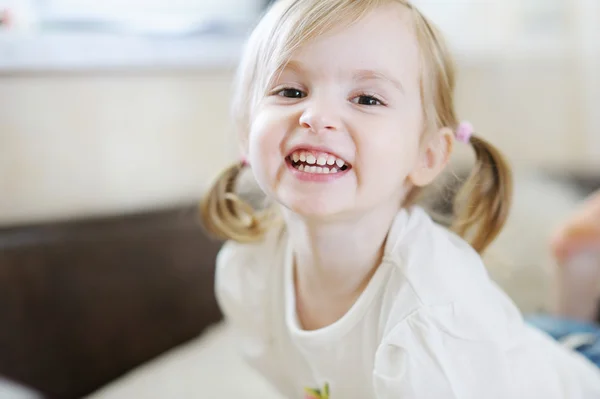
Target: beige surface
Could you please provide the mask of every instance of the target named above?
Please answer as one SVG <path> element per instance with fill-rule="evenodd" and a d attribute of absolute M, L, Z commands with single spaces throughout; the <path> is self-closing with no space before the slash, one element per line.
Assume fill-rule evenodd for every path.
<path fill-rule="evenodd" d="M 282 399 L 264 380 L 246 365 L 236 352 L 234 336 L 224 323 L 214 326 L 202 336 L 168 353 L 155 361 L 140 368 L 109 386 L 88 397 L 88 399 L 130 399 L 134 398 L 153 399 L 186 399 L 191 398 L 222 399 L 240 399 L 245 398 Z"/>
<path fill-rule="evenodd" d="M 11 380 L 6 379 L 0 376 L 0 399 L 43 399 L 40 394 L 28 388 L 22 386 L 18 384 Z"/>

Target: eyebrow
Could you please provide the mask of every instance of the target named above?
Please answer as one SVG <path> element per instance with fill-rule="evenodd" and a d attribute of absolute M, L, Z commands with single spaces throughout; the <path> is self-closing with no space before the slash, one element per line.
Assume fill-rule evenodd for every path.
<path fill-rule="evenodd" d="M 294 60 L 290 60 L 284 64 L 279 68 L 276 71 L 273 77 L 274 80 L 278 80 L 281 76 L 283 74 L 287 71 L 290 71 L 301 74 L 304 74 L 306 70 L 305 69 L 303 65 L 301 63 Z"/>
<path fill-rule="evenodd" d="M 404 93 L 404 87 L 400 81 L 382 72 L 374 70 L 366 70 L 362 69 L 364 70 L 359 70 L 354 73 L 354 78 L 356 81 L 371 80 L 382 80 L 392 84 L 399 90 Z"/>
<path fill-rule="evenodd" d="M 401 82 L 397 79 L 393 78 L 387 74 L 383 72 L 375 70 L 365 69 L 359 69 L 353 73 L 353 79 L 356 81 L 381 80 L 387 82 L 391 84 L 399 90 L 404 93 L 404 87 Z M 291 60 L 281 68 L 277 74 L 278 77 L 286 70 L 290 70 L 299 73 L 304 73 L 306 69 L 304 67 L 301 63 L 294 60 Z"/>

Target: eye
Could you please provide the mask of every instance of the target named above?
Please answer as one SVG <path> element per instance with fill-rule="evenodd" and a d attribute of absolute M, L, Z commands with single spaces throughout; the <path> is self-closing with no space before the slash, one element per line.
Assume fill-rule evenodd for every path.
<path fill-rule="evenodd" d="M 377 106 L 386 105 L 381 100 L 374 96 L 370 95 L 363 94 L 352 99 L 351 101 L 355 103 L 360 105 L 373 106 Z"/>
<path fill-rule="evenodd" d="M 284 88 L 274 93 L 277 95 L 282 97 L 298 99 L 306 97 L 306 93 L 298 89 L 292 88 Z"/>

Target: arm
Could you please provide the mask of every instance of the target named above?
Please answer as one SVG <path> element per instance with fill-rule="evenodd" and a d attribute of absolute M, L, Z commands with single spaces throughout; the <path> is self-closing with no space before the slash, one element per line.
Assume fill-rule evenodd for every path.
<path fill-rule="evenodd" d="M 215 293 L 217 301 L 226 321 L 239 338 L 239 342 L 243 348 L 247 345 L 260 346 L 269 341 L 270 335 L 266 319 L 267 299 L 264 294 L 264 286 L 267 282 L 260 267 L 261 263 L 256 258 L 256 250 L 249 245 L 240 244 L 233 242 L 226 242 L 221 249 L 216 259 Z M 255 284 L 248 284 L 251 280 Z"/>
<path fill-rule="evenodd" d="M 276 259 L 272 242 L 264 242 L 257 244 L 242 244 L 228 241 L 221 250 L 217 258 L 216 285 L 216 296 L 228 325 L 234 333 L 236 345 L 240 353 L 248 364 L 287 397 L 293 395 L 289 391 L 287 369 L 281 366 L 281 361 L 272 344 L 275 331 L 270 313 L 272 298 L 270 294 L 273 290 L 271 289 L 272 263 L 269 259 Z"/>
<path fill-rule="evenodd" d="M 587 248 L 597 248 L 600 252 L 600 189 L 584 202 L 581 207 L 574 212 L 566 221 L 559 226 L 552 240 L 552 249 L 557 260 L 561 263 L 574 254 Z"/>
<path fill-rule="evenodd" d="M 558 292 L 557 313 L 562 316 L 581 320 L 594 321 L 599 313 L 597 307 L 600 296 L 599 288 L 600 278 L 600 189 L 580 206 L 557 230 L 551 243 L 553 253 L 560 267 L 558 271 Z"/>

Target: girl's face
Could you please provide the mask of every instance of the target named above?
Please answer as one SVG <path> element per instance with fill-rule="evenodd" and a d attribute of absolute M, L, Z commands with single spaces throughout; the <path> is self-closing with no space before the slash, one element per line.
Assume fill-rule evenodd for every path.
<path fill-rule="evenodd" d="M 256 110 L 249 134 L 248 158 L 257 181 L 267 195 L 295 213 L 312 218 L 329 218 L 364 212 L 381 205 L 401 204 L 403 198 L 412 185 L 412 174 L 421 162 L 420 141 L 423 124 L 420 89 L 419 54 L 417 39 L 406 12 L 402 7 L 394 5 L 376 10 L 351 26 L 322 36 L 300 48 L 270 87 L 268 93 Z"/>

